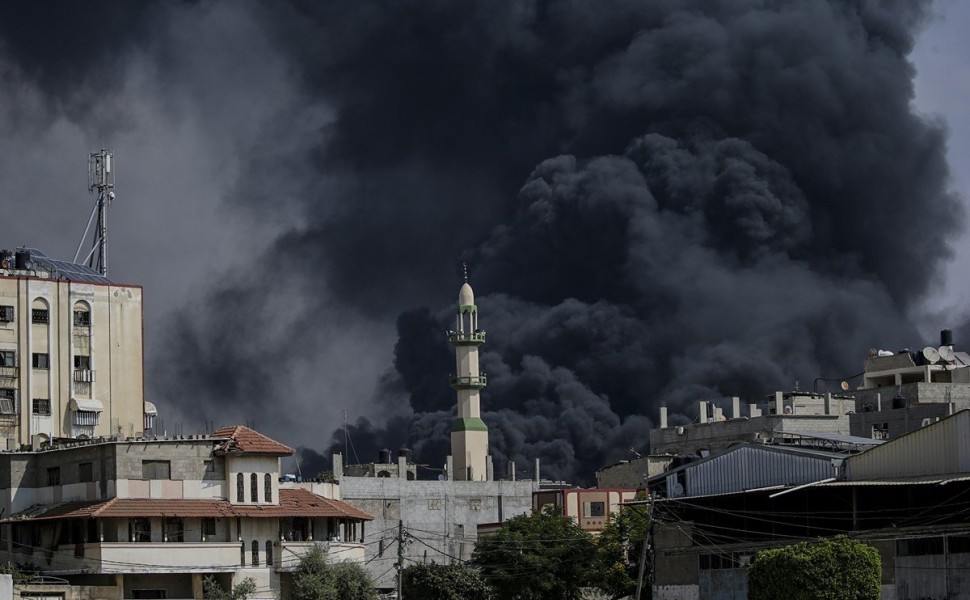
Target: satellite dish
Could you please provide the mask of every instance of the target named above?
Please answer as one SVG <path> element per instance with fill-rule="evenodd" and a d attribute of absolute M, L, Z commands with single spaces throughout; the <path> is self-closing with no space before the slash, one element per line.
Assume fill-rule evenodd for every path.
<path fill-rule="evenodd" d="M 439 474 L 437 477 L 438 481 L 444 481 L 445 479 L 444 475 L 443 474 Z"/>
<path fill-rule="evenodd" d="M 844 391 L 848 391 L 849 389 L 849 385 L 847 381 L 842 381 L 840 385 L 841 389 Z"/>
<path fill-rule="evenodd" d="M 922 351 L 923 356 L 930 364 L 934 364 L 938 362 L 941 356 L 942 352 L 931 346 L 926 346 Z M 941 347 L 941 351 L 942 350 L 948 347 Z"/>
<path fill-rule="evenodd" d="M 955 358 L 954 352 L 951 346 L 939 346 L 939 354 L 941 359 L 947 362 L 952 362 Z"/>

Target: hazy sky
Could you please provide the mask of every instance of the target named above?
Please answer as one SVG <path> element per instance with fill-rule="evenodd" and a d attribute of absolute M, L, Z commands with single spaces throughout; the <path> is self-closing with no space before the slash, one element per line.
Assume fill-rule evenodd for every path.
<path fill-rule="evenodd" d="M 661 400 L 675 419 L 689 420 L 697 399 L 757 394 L 857 371 L 868 347 L 931 344 L 942 326 L 970 336 L 964 307 L 970 292 L 965 259 L 970 249 L 960 209 L 970 197 L 970 144 L 968 3 L 939 1 L 929 16 L 910 0 L 801 3 L 724 0 L 617 1 L 605 12 L 599 2 L 307 2 L 198 2 L 17 3 L 0 10 L 0 247 L 35 246 L 56 257 L 72 258 L 94 198 L 87 193 L 87 153 L 104 146 L 116 153 L 117 197 L 109 212 L 111 278 L 145 286 L 147 399 L 157 404 L 167 428 L 249 421 L 289 444 L 327 451 L 346 410 L 364 458 L 380 445 L 410 444 L 423 462 L 443 461 L 454 399 L 446 381 L 454 362 L 443 336 L 459 286 L 458 261 L 469 260 L 488 340 L 481 359 L 491 381 L 482 398 L 497 460 L 542 457 L 557 476 L 582 478 L 644 439 Z M 939 127 L 945 124 L 949 176 Z"/>

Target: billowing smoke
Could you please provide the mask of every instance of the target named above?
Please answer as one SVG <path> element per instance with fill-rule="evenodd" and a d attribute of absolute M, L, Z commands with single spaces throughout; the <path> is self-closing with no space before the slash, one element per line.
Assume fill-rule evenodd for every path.
<path fill-rule="evenodd" d="M 153 343 L 149 389 L 173 420 L 251 421 L 271 435 L 309 448 L 301 456 L 315 467 L 332 446 L 371 461 L 378 448 L 409 446 L 419 462 L 439 468 L 446 453 L 455 397 L 446 384 L 454 359 L 445 339 L 460 281 L 454 263 L 468 260 L 488 341 L 481 357 L 489 382 L 482 399 L 496 466 L 515 459 L 521 471 L 539 456 L 548 475 L 588 483 L 595 468 L 642 450 L 659 402 L 667 402 L 675 422 L 692 420 L 695 400 L 759 395 L 857 371 L 867 348 L 918 341 L 910 317 L 950 256 L 947 242 L 963 228 L 960 204 L 948 191 L 944 131 L 911 112 L 913 67 L 906 60 L 928 5 L 910 0 L 799 1 L 765 0 L 567 1 L 385 3 L 357 0 L 326 3 L 191 4 L 147 11 L 156 27 L 214 13 L 229 30 L 236 19 L 257 31 L 268 62 L 282 67 L 284 87 L 266 90 L 258 129 L 237 150 L 238 176 L 221 192 L 236 214 L 271 223 L 249 256 L 184 299 Z M 182 68 L 204 81 L 184 55 L 213 46 L 183 35 L 124 39 L 177 84 Z M 229 99 L 209 90 L 192 97 L 218 114 Z M 244 121 L 247 107 L 228 101 L 228 113 Z M 344 410 L 354 448 L 344 448 Z"/>

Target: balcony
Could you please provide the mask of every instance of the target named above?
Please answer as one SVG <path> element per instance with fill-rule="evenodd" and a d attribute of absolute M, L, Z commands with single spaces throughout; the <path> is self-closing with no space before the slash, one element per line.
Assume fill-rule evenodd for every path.
<path fill-rule="evenodd" d="M 306 541 L 300 542 L 285 542 L 280 542 L 280 556 L 275 559 L 275 566 L 278 571 L 291 572 L 295 570 L 299 564 L 300 558 L 309 551 L 312 547 L 317 546 L 326 553 L 328 561 L 333 562 L 349 561 L 363 563 L 365 556 L 364 544 L 348 542 Z"/>
<path fill-rule="evenodd" d="M 473 345 L 479 345 L 484 343 L 486 335 L 484 331 L 464 332 L 449 331 L 448 340 L 451 344 L 456 346 Z"/>
<path fill-rule="evenodd" d="M 0 379 L 15 379 L 19 377 L 19 367 L 13 366 L 0 366 Z"/>
<path fill-rule="evenodd" d="M 487 377 L 483 374 L 479 376 L 452 376 L 450 379 L 450 386 L 454 389 L 480 389 L 486 387 L 487 381 Z"/>
<path fill-rule="evenodd" d="M 63 545 L 47 560 L 51 563 L 44 570 L 52 574 L 81 572 L 106 574 L 117 573 L 150 573 L 162 571 L 191 572 L 232 572 L 240 567 L 240 542 L 234 542 L 102 542 L 84 544 L 82 553 L 79 546 Z"/>
<path fill-rule="evenodd" d="M 95 380 L 95 371 L 88 369 L 74 369 L 74 382 L 79 383 L 93 383 Z"/>

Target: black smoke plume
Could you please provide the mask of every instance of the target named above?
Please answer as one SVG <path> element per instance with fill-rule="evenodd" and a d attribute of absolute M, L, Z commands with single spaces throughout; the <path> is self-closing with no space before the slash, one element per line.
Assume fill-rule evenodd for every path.
<path fill-rule="evenodd" d="M 150 372 L 152 393 L 182 419 L 254 420 L 266 433 L 319 450 L 344 449 L 343 409 L 360 460 L 369 461 L 380 447 L 410 446 L 418 461 L 438 468 L 447 452 L 454 399 L 446 383 L 454 361 L 444 338 L 460 281 L 452 266 L 460 258 L 471 262 L 482 327 L 489 333 L 481 361 L 490 381 L 482 399 L 496 466 L 542 458 L 548 476 L 589 483 L 594 469 L 643 449 L 659 402 L 666 402 L 676 423 L 694 419 L 694 401 L 740 395 L 750 398 L 816 378 L 856 372 L 867 348 L 919 340 L 908 316 L 939 277 L 964 218 L 958 201 L 947 190 L 944 130 L 911 112 L 913 66 L 906 60 L 929 4 L 907 0 L 735 0 L 448 2 L 354 2 L 245 3 L 233 9 L 250 15 L 294 80 L 289 106 L 312 107 L 326 116 L 305 139 L 291 142 L 267 126 L 267 144 L 254 146 L 226 200 L 252 218 L 278 221 L 269 247 L 251 258 L 249 270 L 228 272 L 190 300 L 160 336 Z M 167 7 L 161 15 L 208 10 L 210 2 Z M 145 52 L 164 64 L 170 50 L 145 42 Z"/>

